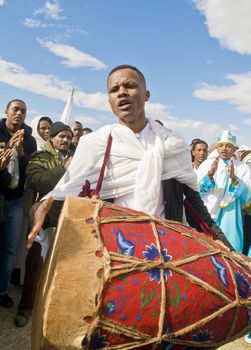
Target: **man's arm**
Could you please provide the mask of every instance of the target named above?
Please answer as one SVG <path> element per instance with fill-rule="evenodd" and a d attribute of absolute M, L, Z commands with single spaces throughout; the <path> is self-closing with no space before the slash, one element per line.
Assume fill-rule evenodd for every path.
<path fill-rule="evenodd" d="M 28 240 L 27 247 L 31 248 L 32 245 L 34 240 L 39 233 L 44 223 L 46 216 L 48 213 L 51 207 L 52 207 L 53 199 L 52 197 L 48 197 L 46 200 L 39 202 L 35 203 L 32 207 L 30 213 L 31 218 L 32 228 L 28 236 Z"/>
<path fill-rule="evenodd" d="M 183 191 L 188 201 L 193 208 L 198 214 L 201 218 L 212 230 L 215 234 L 217 238 L 218 239 L 224 243 L 230 250 L 234 250 L 234 249 L 227 239 L 226 237 L 220 228 L 216 225 L 214 221 L 211 217 L 208 211 L 201 198 L 199 193 L 193 190 L 189 187 L 187 185 L 183 185 Z M 190 211 L 186 210 L 186 214 L 187 220 L 190 226 L 195 227 L 198 231 L 202 231 L 196 219 Z"/>
<path fill-rule="evenodd" d="M 51 167 L 48 161 L 40 158 L 38 154 L 32 157 L 27 166 L 26 171 L 26 176 L 27 184 L 33 191 L 38 193 L 45 194 L 53 190 L 55 186 L 64 174 L 65 170 L 64 165 L 60 164 L 54 167 Z"/>

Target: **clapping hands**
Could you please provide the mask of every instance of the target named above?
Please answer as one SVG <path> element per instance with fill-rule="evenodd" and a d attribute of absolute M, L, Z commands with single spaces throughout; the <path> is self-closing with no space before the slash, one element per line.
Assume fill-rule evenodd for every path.
<path fill-rule="evenodd" d="M 0 154 L 0 171 L 3 171 L 8 165 L 10 161 L 13 154 L 13 150 L 11 149 L 7 149 L 3 151 Z"/>
<path fill-rule="evenodd" d="M 24 156 L 23 144 L 24 138 L 24 129 L 19 129 L 21 130 L 16 131 L 13 135 L 9 141 L 8 145 L 10 149 L 15 148 L 16 150 L 19 158 Z"/>

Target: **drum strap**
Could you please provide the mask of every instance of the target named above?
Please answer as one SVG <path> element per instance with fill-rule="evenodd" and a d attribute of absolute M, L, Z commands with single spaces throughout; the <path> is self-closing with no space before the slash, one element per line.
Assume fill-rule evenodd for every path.
<path fill-rule="evenodd" d="M 87 179 L 83 186 L 81 191 L 78 196 L 81 197 L 87 197 L 92 198 L 93 196 L 98 197 L 99 197 L 99 193 L 101 189 L 102 184 L 105 170 L 109 157 L 111 149 L 112 143 L 112 137 L 110 132 L 108 139 L 102 166 L 100 172 L 95 191 L 90 188 L 90 183 Z M 196 220 L 203 231 L 204 233 L 209 234 L 212 238 L 217 239 L 217 237 L 212 229 L 205 223 L 197 212 L 191 205 L 187 199 L 185 199 L 184 202 L 185 207 L 189 210 Z"/>
<path fill-rule="evenodd" d="M 95 191 L 90 188 L 90 183 L 87 179 L 85 182 L 83 186 L 81 191 L 78 196 L 81 197 L 87 197 L 85 196 L 92 198 L 93 196 L 98 197 L 99 197 L 99 192 L 100 192 L 103 180 L 105 169 L 106 166 L 108 161 L 111 149 L 112 141 L 112 137 L 110 132 L 108 139 L 104 157 L 102 166 L 100 172 Z"/>
<path fill-rule="evenodd" d="M 184 205 L 187 209 L 193 216 L 195 220 L 196 220 L 203 232 L 207 234 L 212 237 L 212 238 L 216 240 L 218 239 L 217 236 L 213 230 L 209 227 L 207 223 L 203 221 L 203 220 L 198 213 L 192 206 L 188 200 L 187 201 L 187 197 L 184 201 Z"/>

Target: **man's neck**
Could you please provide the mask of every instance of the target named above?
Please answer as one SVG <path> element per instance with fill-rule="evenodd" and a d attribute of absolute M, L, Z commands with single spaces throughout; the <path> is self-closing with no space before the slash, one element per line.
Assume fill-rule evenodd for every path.
<path fill-rule="evenodd" d="M 13 125 L 8 123 L 7 119 L 6 121 L 6 125 L 7 131 L 11 134 L 13 134 L 20 129 L 20 126 Z"/>
<path fill-rule="evenodd" d="M 139 133 L 146 127 L 147 123 L 148 122 L 146 118 L 142 119 L 144 120 L 137 121 L 136 123 L 121 123 L 121 124 L 126 126 L 131 129 L 134 133 Z"/>

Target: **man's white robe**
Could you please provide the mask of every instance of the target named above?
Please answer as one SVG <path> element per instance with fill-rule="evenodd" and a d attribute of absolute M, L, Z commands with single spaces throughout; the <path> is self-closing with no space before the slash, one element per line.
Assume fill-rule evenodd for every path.
<path fill-rule="evenodd" d="M 207 174 L 210 169 L 214 159 L 208 159 L 203 162 L 197 170 L 198 179 L 201 196 L 209 212 L 216 223 L 222 230 L 231 244 L 238 252 L 242 252 L 243 248 L 243 208 L 251 199 L 251 174 L 249 166 L 237 160 L 233 160 L 235 175 L 238 177 L 239 181 L 238 185 L 234 186 L 232 184 L 228 174 L 228 162 L 221 159 L 219 161 L 217 170 L 214 176 L 214 183 L 210 180 Z"/>

